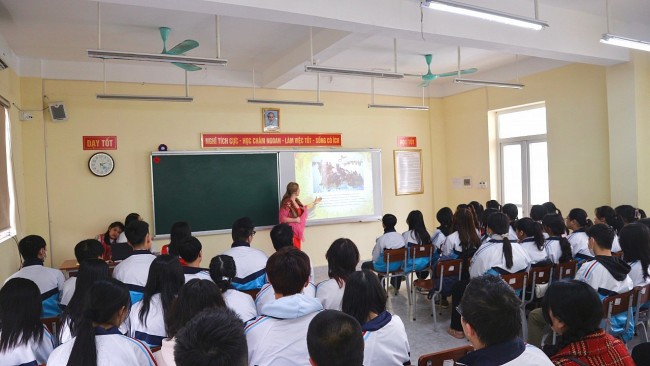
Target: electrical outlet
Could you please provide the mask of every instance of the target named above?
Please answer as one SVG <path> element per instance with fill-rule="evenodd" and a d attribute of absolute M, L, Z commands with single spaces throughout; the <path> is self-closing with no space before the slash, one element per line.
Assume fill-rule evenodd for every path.
<path fill-rule="evenodd" d="M 480 181 L 479 184 L 479 188 L 482 189 L 487 189 L 487 183 L 484 181 Z"/>
<path fill-rule="evenodd" d="M 19 117 L 20 121 L 29 121 L 34 119 L 34 114 L 31 112 L 20 112 Z"/>

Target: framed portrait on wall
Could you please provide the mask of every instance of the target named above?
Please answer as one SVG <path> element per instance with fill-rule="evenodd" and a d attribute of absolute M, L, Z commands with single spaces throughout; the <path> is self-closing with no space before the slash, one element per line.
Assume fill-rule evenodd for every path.
<path fill-rule="evenodd" d="M 262 118 L 263 132 L 280 132 L 280 110 L 277 108 L 262 108 Z"/>

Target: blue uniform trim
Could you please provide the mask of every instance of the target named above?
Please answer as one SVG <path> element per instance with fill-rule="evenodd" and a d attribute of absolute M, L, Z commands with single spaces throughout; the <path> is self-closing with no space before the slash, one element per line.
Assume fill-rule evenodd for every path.
<path fill-rule="evenodd" d="M 167 337 L 163 336 L 160 336 L 152 335 L 142 332 L 138 331 L 135 331 L 134 338 L 139 340 L 147 344 L 150 348 L 153 347 L 157 347 L 162 345 L 162 340 Z"/>
<path fill-rule="evenodd" d="M 53 317 L 59 316 L 61 314 L 61 310 L 58 303 L 59 301 L 59 292 L 57 288 L 49 291 L 41 295 L 42 301 L 42 318 Z"/>
<path fill-rule="evenodd" d="M 17 366 L 38 366 L 38 364 L 36 360 L 26 363 L 24 363 Z"/>
<path fill-rule="evenodd" d="M 243 278 L 236 277 L 232 279 L 232 286 L 236 289 L 240 291 L 259 289 L 263 287 L 266 282 L 266 276 L 265 269 L 261 269 Z"/>

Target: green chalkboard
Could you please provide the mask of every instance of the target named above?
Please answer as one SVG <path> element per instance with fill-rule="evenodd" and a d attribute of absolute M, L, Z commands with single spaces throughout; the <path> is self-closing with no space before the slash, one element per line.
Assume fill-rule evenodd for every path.
<path fill-rule="evenodd" d="M 154 224 L 154 235 L 168 235 L 173 222 L 188 221 L 193 232 L 211 232 L 230 229 L 235 219 L 246 216 L 250 217 L 256 226 L 277 225 L 279 199 L 278 184 L 279 180 L 277 152 L 261 153 L 184 152 L 152 153 L 151 160 Z"/>

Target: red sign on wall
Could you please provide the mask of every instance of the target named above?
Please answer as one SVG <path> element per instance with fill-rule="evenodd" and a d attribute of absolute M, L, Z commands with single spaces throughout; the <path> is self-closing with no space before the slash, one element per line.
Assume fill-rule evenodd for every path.
<path fill-rule="evenodd" d="M 117 136 L 83 136 L 83 150 L 117 150 Z"/>
<path fill-rule="evenodd" d="M 398 136 L 398 144 L 397 142 L 398 147 L 417 147 L 417 141 L 415 136 Z"/>
<path fill-rule="evenodd" d="M 292 147 L 341 146 L 341 133 L 319 134 L 271 134 L 267 133 L 251 134 L 221 134 L 203 133 L 201 136 L 201 148 L 208 148 L 247 147 Z"/>

